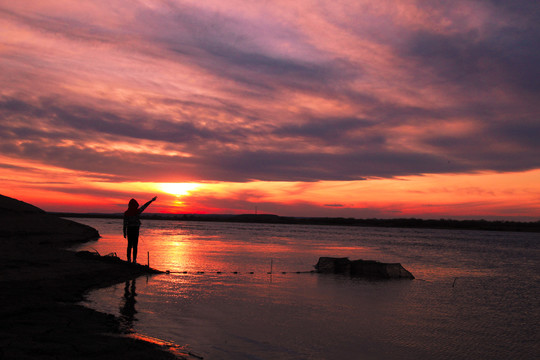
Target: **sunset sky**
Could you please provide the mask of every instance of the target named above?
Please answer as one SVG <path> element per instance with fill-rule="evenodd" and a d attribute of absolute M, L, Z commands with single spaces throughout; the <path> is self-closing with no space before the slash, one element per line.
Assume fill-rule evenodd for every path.
<path fill-rule="evenodd" d="M 131 196 L 143 203 L 156 194 L 159 198 L 147 212 L 188 213 L 269 213 L 287 216 L 395 217 L 476 219 L 540 220 L 540 4 L 531 0 L 355 1 L 118 0 L 68 1 L 0 0 L 0 194 L 26 201 L 48 211 L 98 212 L 115 213 L 124 211 Z"/>

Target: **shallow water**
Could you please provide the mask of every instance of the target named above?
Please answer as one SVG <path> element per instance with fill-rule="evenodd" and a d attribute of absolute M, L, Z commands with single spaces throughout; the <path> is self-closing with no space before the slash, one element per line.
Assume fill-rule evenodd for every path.
<path fill-rule="evenodd" d="M 447 230 L 368 228 L 228 223 L 162 221 L 145 220 L 141 229 L 138 262 L 152 266 L 173 273 L 145 278 L 92 292 L 88 298 L 90 307 L 119 316 L 127 327 L 144 334 L 171 341 L 188 348 L 207 359 L 330 359 L 343 358 L 366 359 L 536 359 L 539 353 L 540 234 Z M 295 272 L 312 270 L 319 256 L 340 256 L 401 263 L 418 278 L 412 281 L 371 281 L 341 276 Z M 73 219 L 99 229 L 102 238 L 79 249 L 94 249 L 103 254 L 114 252 L 125 259 L 125 241 L 121 235 L 121 219 Z"/>

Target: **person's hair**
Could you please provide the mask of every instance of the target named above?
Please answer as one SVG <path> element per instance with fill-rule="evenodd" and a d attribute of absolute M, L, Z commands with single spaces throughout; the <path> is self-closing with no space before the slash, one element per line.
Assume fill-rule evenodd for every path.
<path fill-rule="evenodd" d="M 139 204 L 138 203 L 135 199 L 132 198 L 129 202 L 128 204 L 128 208 L 125 212 L 124 214 L 128 216 L 132 216 L 137 215 L 138 211 Z"/>

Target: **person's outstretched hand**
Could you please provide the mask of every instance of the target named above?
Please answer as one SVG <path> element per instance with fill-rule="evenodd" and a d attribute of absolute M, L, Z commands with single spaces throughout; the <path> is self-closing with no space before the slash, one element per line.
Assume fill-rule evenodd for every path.
<path fill-rule="evenodd" d="M 154 201 L 158 198 L 157 197 L 156 195 L 153 199 L 152 197 L 152 201 Z"/>

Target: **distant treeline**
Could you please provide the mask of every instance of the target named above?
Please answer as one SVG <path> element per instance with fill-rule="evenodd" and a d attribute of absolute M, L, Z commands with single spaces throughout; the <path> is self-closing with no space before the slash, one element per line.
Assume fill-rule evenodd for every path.
<path fill-rule="evenodd" d="M 240 215 L 206 214 L 154 214 L 150 213 L 140 215 L 143 219 L 166 220 L 195 221 L 234 222 L 257 223 L 289 224 L 316 225 L 352 226 L 373 227 L 412 228 L 451 229 L 528 232 L 540 232 L 540 221 L 532 222 L 502 221 L 474 220 L 432 219 L 403 218 L 389 219 L 363 219 L 336 217 L 287 217 L 269 214 L 244 214 Z M 58 216 L 63 217 L 108 218 L 122 218 L 123 214 L 73 213 L 52 213 Z"/>

